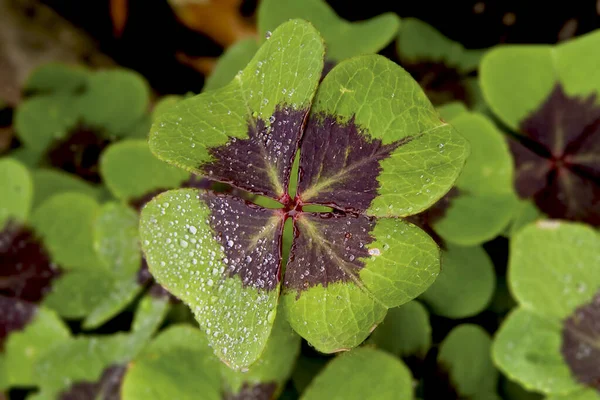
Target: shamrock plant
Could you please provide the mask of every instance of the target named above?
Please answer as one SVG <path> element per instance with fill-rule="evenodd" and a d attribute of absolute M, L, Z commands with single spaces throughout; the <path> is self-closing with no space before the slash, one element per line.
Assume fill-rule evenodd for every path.
<path fill-rule="evenodd" d="M 319 33 L 307 22 L 293 19 L 276 29 L 247 66 L 227 86 L 182 101 L 159 116 L 150 131 L 150 148 L 157 157 L 195 173 L 277 201 L 278 207 L 266 208 L 229 195 L 193 189 L 170 190 L 157 196 L 141 211 L 140 236 L 150 270 L 158 282 L 190 306 L 219 358 L 236 370 L 251 365 L 263 352 L 280 302 L 291 327 L 320 351 L 328 353 L 352 348 L 362 342 L 384 317 L 388 309 L 411 300 L 428 288 L 439 272 L 439 248 L 427 234 L 402 218 L 425 210 L 445 194 L 457 178 L 469 152 L 467 143 L 451 126 L 443 122 L 414 80 L 401 68 L 380 56 L 363 56 L 340 62 L 319 85 L 323 67 L 324 45 Z M 282 263 L 282 231 L 287 220 L 293 225 L 294 238 L 284 272 Z M 294 160 L 298 161 L 298 176 L 291 177 Z"/>
<path fill-rule="evenodd" d="M 585 222 L 595 226 L 600 225 L 600 194 L 598 154 L 600 150 L 600 110 L 596 98 L 600 89 L 600 80 L 597 73 L 597 54 L 594 50 L 600 44 L 600 32 L 594 32 L 554 46 L 548 45 L 525 46 L 517 45 L 500 47 L 489 52 L 482 61 L 481 72 L 481 84 L 484 95 L 491 109 L 508 131 L 512 132 L 511 149 L 516 164 L 515 188 L 521 198 L 532 200 L 541 211 L 550 217 Z"/>
<path fill-rule="evenodd" d="M 323 74 L 329 71 L 335 63 L 357 55 L 376 53 L 392 41 L 398 30 L 400 23 L 399 17 L 392 13 L 386 13 L 365 21 L 351 23 L 339 17 L 331 7 L 323 0 L 305 0 L 301 2 L 290 0 L 264 0 L 259 3 L 257 14 L 257 23 L 260 42 L 264 42 L 275 28 L 290 19 L 299 18 L 310 21 L 321 34 L 326 44 L 326 61 Z M 254 39 L 244 39 L 227 49 L 225 53 L 218 61 L 215 69 L 207 79 L 204 90 L 212 90 L 226 85 L 242 69 L 247 65 L 258 50 L 260 43 Z"/>
<path fill-rule="evenodd" d="M 518 303 L 498 332 L 493 345 L 493 359 L 500 369 L 513 379 L 519 381 L 528 389 L 545 394 L 552 400 L 572 399 L 591 400 L 600 399 L 598 381 L 600 353 L 599 341 L 600 333 L 600 275 L 597 270 L 600 265 L 600 234 L 584 224 L 553 220 L 544 220 L 533 224 L 529 224 L 515 235 L 511 244 L 511 253 L 509 263 L 509 281 L 511 290 Z"/>

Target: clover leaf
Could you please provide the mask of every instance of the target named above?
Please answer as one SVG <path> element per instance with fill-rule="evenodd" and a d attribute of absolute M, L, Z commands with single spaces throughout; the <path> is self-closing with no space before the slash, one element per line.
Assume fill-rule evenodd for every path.
<path fill-rule="evenodd" d="M 387 400 L 408 400 L 413 399 L 412 377 L 408 368 L 398 359 L 382 351 L 364 347 L 356 349 L 341 355 L 332 360 L 324 369 L 311 383 L 302 396 L 302 400 L 332 399 L 339 400 L 363 400 L 370 399 Z"/>
<path fill-rule="evenodd" d="M 600 41 L 600 32 L 594 32 L 557 45 L 502 46 L 489 52 L 482 61 L 480 78 L 483 93 L 491 109 L 508 130 L 512 130 L 511 150 L 515 159 L 516 171 L 514 186 L 520 197 L 533 200 L 541 211 L 550 217 L 585 222 L 596 226 L 600 225 L 598 155 L 600 151 L 600 108 L 597 103 L 596 97 L 600 88 L 596 65 L 596 49 Z"/>
<path fill-rule="evenodd" d="M 20 150 L 20 157 L 30 160 L 33 165 L 52 166 L 66 171 L 96 184 L 100 180 L 97 163 L 99 155 L 108 144 L 122 137 L 145 137 L 149 128 L 150 120 L 147 111 L 149 103 L 149 88 L 145 79 L 135 72 L 123 69 L 117 69 L 92 72 L 79 67 L 72 67 L 56 64 L 49 64 L 35 70 L 29 80 L 26 90 L 31 94 L 16 109 L 14 120 L 14 129 L 23 146 Z"/>
<path fill-rule="evenodd" d="M 597 379 L 599 369 L 600 349 L 598 345 L 600 312 L 598 297 L 600 286 L 600 275 L 597 270 L 600 263 L 600 235 L 588 226 L 581 224 L 555 220 L 545 220 L 526 226 L 512 238 L 508 273 L 511 290 L 519 305 L 506 319 L 498 332 L 493 344 L 493 358 L 498 367 L 511 378 L 521 383 L 527 389 L 541 392 L 553 397 L 600 399 Z"/>
<path fill-rule="evenodd" d="M 323 74 L 327 73 L 335 63 L 351 57 L 364 54 L 377 53 L 391 42 L 398 31 L 400 24 L 400 19 L 394 13 L 385 13 L 365 21 L 350 22 L 340 18 L 330 6 L 324 0 L 305 0 L 301 3 L 291 0 L 266 0 L 259 3 L 257 14 L 258 29 L 261 42 L 279 25 L 291 19 L 300 18 L 310 22 L 320 31 L 326 45 L 325 64 Z M 207 78 L 203 91 L 213 90 L 224 86 L 231 81 L 237 73 L 247 65 L 259 48 L 259 43 L 254 39 L 245 39 L 236 43 L 226 50 L 219 59 L 212 74 Z"/>
<path fill-rule="evenodd" d="M 460 43 L 450 40 L 430 25 L 420 20 L 413 18 L 405 18 L 398 34 L 397 49 L 401 64 L 419 83 L 435 105 L 440 105 L 455 101 L 463 101 L 475 110 L 484 107 L 476 79 L 470 76 L 477 69 L 484 50 L 465 49 Z"/>
<path fill-rule="evenodd" d="M 322 352 L 332 352 L 357 346 L 384 317 L 387 309 L 407 302 L 428 288 L 439 271 L 439 251 L 433 240 L 415 226 L 399 218 L 423 211 L 446 193 L 457 178 L 468 154 L 468 143 L 447 124 L 442 122 L 422 91 L 404 70 L 380 56 L 364 56 L 341 62 L 325 78 L 316 92 L 323 67 L 323 43 L 317 31 L 305 21 L 293 20 L 276 29 L 248 65 L 228 86 L 184 100 L 157 117 L 150 135 L 150 148 L 157 157 L 192 172 L 279 201 L 280 208 L 262 208 L 234 196 L 190 189 L 171 190 L 155 197 L 142 211 L 140 230 L 142 245 L 152 274 L 161 284 L 191 307 L 219 357 L 237 370 L 253 363 L 263 352 L 274 320 L 282 280 L 284 284 L 282 302 L 292 328 Z M 284 220 L 292 219 L 295 233 L 285 273 L 282 279 L 281 240 Z M 300 152 L 298 184 L 295 197 L 289 196 L 290 173 L 298 148 Z M 324 207 L 331 212 L 307 212 L 306 205 Z"/>
<path fill-rule="evenodd" d="M 518 204 L 518 199 L 513 188 L 513 161 L 507 144 L 503 135 L 488 118 L 481 114 L 464 111 L 446 120 L 470 142 L 471 152 L 464 169 L 452 190 L 441 201 L 418 217 L 446 242 L 467 246 L 474 246 L 494 238 L 504 231 L 515 214 Z"/>

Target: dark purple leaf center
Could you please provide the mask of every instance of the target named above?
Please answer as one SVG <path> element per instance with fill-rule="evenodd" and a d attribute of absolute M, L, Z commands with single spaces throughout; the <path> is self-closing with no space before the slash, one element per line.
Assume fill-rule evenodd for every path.
<path fill-rule="evenodd" d="M 93 183 L 99 183 L 101 179 L 99 172 L 99 158 L 101 153 L 110 142 L 107 138 L 100 134 L 98 130 L 80 125 L 67 135 L 66 139 L 58 141 L 51 146 L 47 153 L 47 157 L 51 165 L 70 173 L 77 175 L 86 180 Z"/>
<path fill-rule="evenodd" d="M 600 107 L 596 103 L 596 95 L 592 94 L 586 98 L 567 95 L 560 84 L 557 84 L 545 102 L 519 125 L 523 135 L 519 140 L 509 140 L 516 165 L 515 186 L 521 198 L 533 198 L 539 209 L 553 218 L 586 222 L 595 226 L 600 226 Z"/>
<path fill-rule="evenodd" d="M 19 298 L 27 301 L 36 302 L 40 301 L 46 293 L 50 290 L 52 281 L 60 275 L 59 269 L 52 263 L 49 255 L 43 245 L 29 228 L 13 222 L 9 222 L 0 233 L 0 295 Z"/>
<path fill-rule="evenodd" d="M 59 400 L 77 400 L 86 399 L 109 400 L 121 400 L 120 388 L 127 368 L 123 366 L 110 366 L 104 370 L 100 378 L 97 382 L 83 381 L 76 382 L 68 389 L 60 393 L 58 397 Z"/>
<path fill-rule="evenodd" d="M 600 393 L 600 292 L 591 300 L 591 302 L 580 307 L 570 316 L 564 322 L 562 332 L 562 342 L 561 351 L 564 359 L 570 369 L 572 374 L 578 382 L 595 389 Z"/>
<path fill-rule="evenodd" d="M 37 306 L 32 303 L 21 300 L 17 298 L 0 295 L 0 352 L 4 347 L 4 342 L 10 333 L 24 329 L 26 325 L 30 322 L 37 312 Z"/>

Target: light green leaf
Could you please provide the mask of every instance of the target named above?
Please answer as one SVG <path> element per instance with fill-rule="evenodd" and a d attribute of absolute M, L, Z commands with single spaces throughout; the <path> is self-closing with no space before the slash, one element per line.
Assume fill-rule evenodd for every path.
<path fill-rule="evenodd" d="M 157 281 L 169 291 L 190 306 L 219 358 L 235 369 L 249 366 L 259 358 L 265 346 L 275 318 L 279 284 L 273 267 L 278 267 L 280 260 L 279 250 L 282 222 L 274 210 L 261 209 L 256 206 L 248 207 L 243 201 L 190 189 L 181 189 L 162 193 L 156 197 L 142 210 L 140 228 L 142 244 L 150 270 Z"/>
<path fill-rule="evenodd" d="M 339 17 L 331 7 L 323 0 L 306 0 L 299 2 L 292 0 L 262 0 L 258 10 L 258 23 L 259 31 L 263 36 L 288 20 L 294 18 L 300 18 L 309 21 L 322 35 L 327 46 L 327 58 L 334 61 L 340 61 L 353 56 L 364 54 L 376 53 L 392 41 L 400 26 L 400 20 L 394 13 L 385 13 L 365 21 L 351 23 Z"/>
<path fill-rule="evenodd" d="M 59 170 L 45 168 L 32 170 L 34 192 L 33 205 L 34 209 L 46 200 L 56 194 L 67 192 L 75 192 L 87 195 L 99 201 L 100 196 L 100 189 L 75 175 Z"/>
<path fill-rule="evenodd" d="M 142 298 L 137 308 L 132 325 L 132 332 L 139 337 L 144 339 L 142 341 L 149 339 L 158 329 L 165 317 L 169 309 L 169 300 L 168 296 L 156 296 L 150 292 Z"/>
<path fill-rule="evenodd" d="M 224 54 L 218 59 L 213 71 L 206 80 L 203 89 L 204 92 L 217 89 L 226 86 L 235 76 L 239 71 L 243 70 L 246 65 L 251 61 L 259 46 L 257 42 L 254 38 L 248 38 L 237 42 L 225 50 Z"/>
<path fill-rule="evenodd" d="M 114 310 L 113 296 L 122 300 L 121 292 L 112 293 L 115 288 L 113 279 L 109 271 L 102 269 L 91 269 L 83 268 L 69 271 L 52 282 L 52 289 L 44 299 L 44 305 L 54 310 L 64 318 L 73 319 L 87 317 L 91 320 L 87 324 L 89 328 L 105 321 L 107 317 L 106 313 L 113 314 Z M 91 313 L 98 307 L 97 313 Z"/>
<path fill-rule="evenodd" d="M 32 203 L 33 191 L 32 178 L 27 168 L 18 161 L 8 158 L 0 158 L 0 188 L 2 188 L 2 193 L 0 196 L 0 231 L 8 221 L 13 219 L 19 222 L 25 221 L 29 215 Z"/>
<path fill-rule="evenodd" d="M 159 189 L 166 189 L 178 187 L 183 181 L 189 178 L 189 174 L 176 167 L 169 165 L 153 156 L 149 149 L 146 141 L 138 140 L 125 140 L 109 146 L 103 153 L 100 160 L 100 169 L 103 180 L 117 198 L 128 201 L 141 197 Z"/>
<path fill-rule="evenodd" d="M 426 308 L 417 301 L 414 300 L 399 307 L 390 309 L 383 323 L 377 327 L 370 337 L 369 342 L 371 342 L 380 348 L 387 351 L 396 356 L 403 357 L 415 356 L 424 359 L 431 345 L 431 326 L 429 320 L 429 314 Z"/>
<path fill-rule="evenodd" d="M 51 62 L 42 65 L 34 69 L 29 76 L 24 84 L 23 90 L 27 93 L 50 92 L 75 93 L 82 90 L 86 87 L 88 78 L 92 74 L 88 70 L 78 65 L 70 65 L 63 63 Z"/>
<path fill-rule="evenodd" d="M 438 356 L 438 365 L 447 370 L 451 381 L 461 396 L 469 398 L 476 395 L 489 393 L 495 391 L 498 379 L 498 372 L 492 362 L 490 351 L 492 341 L 489 335 L 479 325 L 467 324 L 462 324 L 452 330 L 440 345 Z"/>
<path fill-rule="evenodd" d="M 585 389 L 574 393 L 570 393 L 567 395 L 555 395 L 549 396 L 544 400 L 596 400 L 600 399 L 600 395 L 598 391 L 593 389 Z"/>
<path fill-rule="evenodd" d="M 421 295 L 420 299 L 426 303 L 435 314 L 449 318 L 465 318 L 475 315 L 484 310 L 491 300 L 495 290 L 495 271 L 491 260 L 483 248 L 479 247 L 462 247 L 448 244 L 447 250 L 442 252 L 442 268 L 439 276 L 427 291 Z"/>
<path fill-rule="evenodd" d="M 510 224 L 508 228 L 508 236 L 512 237 L 524 227 L 531 223 L 541 219 L 548 218 L 540 211 L 532 200 L 520 200 L 518 204 L 515 212 L 514 217 Z"/>
<path fill-rule="evenodd" d="M 34 318 L 23 330 L 13 332 L 9 335 L 5 344 L 4 355 L 5 353 L 6 373 L 7 380 L 10 386 L 26 387 L 35 385 L 35 381 L 33 375 L 34 366 L 48 351 L 69 339 L 70 335 L 69 329 L 59 317 L 52 311 L 41 307 L 38 310 Z"/>
<path fill-rule="evenodd" d="M 366 233 L 373 241 L 366 246 L 370 255 L 358 260 L 359 265 L 353 264 L 356 260 L 344 253 L 344 247 L 330 245 L 334 239 L 322 236 L 324 232 L 335 232 L 335 228 L 346 229 L 346 221 L 334 221 L 335 226 L 327 226 L 328 219 L 320 220 L 318 216 L 311 219 L 301 217 L 297 221 L 298 237 L 294 258 L 303 264 L 287 264 L 286 285 L 282 298 L 289 322 L 296 331 L 318 350 L 325 353 L 347 350 L 360 344 L 384 318 L 388 308 L 393 308 L 412 300 L 430 286 L 439 272 L 439 249 L 433 240 L 419 228 L 400 219 L 383 218 L 376 221 L 373 227 Z M 326 260 L 325 270 L 331 275 L 342 271 L 350 276 L 344 280 L 334 281 L 334 277 L 323 278 L 326 283 L 302 288 L 294 287 L 287 283 L 298 280 L 297 274 L 288 276 L 289 270 L 308 268 L 312 261 L 314 270 L 319 266 L 319 260 Z M 352 237 L 357 241 L 363 240 L 358 236 L 362 229 L 350 226 L 353 231 Z"/>
<path fill-rule="evenodd" d="M 518 130 L 520 121 L 524 120 L 531 112 L 537 109 L 548 96 L 559 81 L 568 95 L 586 95 L 600 91 L 600 73 L 597 67 L 600 55 L 594 50 L 600 45 L 600 32 L 592 32 L 556 45 L 504 45 L 491 50 L 482 60 L 480 72 L 480 81 L 484 96 L 491 109 L 505 123 L 513 129 Z"/>
<path fill-rule="evenodd" d="M 558 321 L 568 316 L 579 306 L 590 301 L 600 288 L 600 234 L 587 225 L 553 220 L 545 220 L 529 225 L 518 232 L 511 241 L 508 277 L 512 293 L 522 307 Z"/>
<path fill-rule="evenodd" d="M 17 136 L 26 146 L 38 152 L 42 152 L 48 148 L 54 141 L 65 138 L 70 130 L 74 128 L 78 122 L 79 117 L 78 102 L 76 98 L 72 96 L 62 94 L 60 95 L 41 95 L 30 98 L 21 103 L 17 109 L 15 115 L 14 125 Z"/>
<path fill-rule="evenodd" d="M 150 89 L 145 79 L 138 72 L 122 69 L 97 71 L 89 79 L 88 88 L 81 97 L 79 108 L 84 122 L 92 127 L 105 128 L 109 134 L 120 136 L 126 136 L 129 130 L 143 115 L 148 110 Z"/>
<path fill-rule="evenodd" d="M 477 69 L 484 50 L 467 50 L 458 42 L 453 41 L 449 39 L 430 25 L 420 20 L 413 18 L 404 18 L 400 31 L 397 48 L 401 61 L 411 63 L 428 62 L 444 63 L 449 67 L 453 67 L 465 74 Z"/>
<path fill-rule="evenodd" d="M 54 196 L 47 200 L 34 211 L 31 220 L 36 232 L 41 236 L 51 255 L 52 260 L 62 268 L 70 270 L 87 270 L 106 269 L 99 258 L 94 248 L 93 230 L 96 218 L 100 210 L 98 203 L 91 197 L 77 193 L 62 193 Z"/>
<path fill-rule="evenodd" d="M 561 322 L 548 320 L 530 311 L 518 307 L 504 322 L 496 335 L 492 349 L 492 354 L 495 364 L 510 378 L 521 383 L 526 389 L 546 393 L 568 393 L 578 390 L 583 387 L 576 383 L 561 354 Z"/>
<path fill-rule="evenodd" d="M 153 121 L 164 112 L 185 98 L 180 95 L 168 95 L 160 98 L 156 103 L 153 108 L 152 113 L 152 121 Z"/>
<path fill-rule="evenodd" d="M 384 352 L 368 348 L 359 348 L 335 358 L 325 368 L 312 382 L 302 396 L 301 400 L 388 400 L 413 400 L 412 378 L 409 369 L 398 359 Z"/>
<path fill-rule="evenodd" d="M 458 101 L 447 103 L 437 108 L 437 110 L 443 120 L 449 121 L 455 118 L 464 113 L 468 112 L 467 106 L 463 103 Z"/>
<path fill-rule="evenodd" d="M 136 212 L 127 206 L 117 203 L 112 202 L 102 205 L 95 220 L 94 231 L 94 247 L 98 256 L 116 278 L 126 279 L 133 278 L 141 266 L 141 250 L 139 244 L 138 232 L 139 218 Z"/>
<path fill-rule="evenodd" d="M 449 121 L 470 143 L 471 153 L 460 176 L 456 181 L 457 197 L 453 197 L 443 217 L 431 223 L 434 229 L 445 241 L 465 246 L 473 246 L 492 239 L 501 233 L 509 223 L 514 213 L 518 200 L 513 188 L 513 160 L 506 141 L 502 134 L 489 119 L 480 114 L 472 113 L 463 113 Z"/>
<path fill-rule="evenodd" d="M 291 373 L 300 350 L 300 338 L 291 328 L 280 308 L 264 352 L 258 361 L 250 367 L 248 371 L 235 371 L 223 365 L 221 369 L 226 392 L 239 396 L 245 386 L 251 388 L 257 385 L 273 385 L 273 398 L 277 397 Z"/>
<path fill-rule="evenodd" d="M 129 366 L 123 382 L 121 392 L 123 400 L 144 400 L 148 399 L 165 400 L 189 400 L 201 398 L 208 400 L 221 400 L 221 389 L 218 362 L 213 358 L 204 334 L 191 326 L 180 325 L 170 327 L 159 335 Z"/>

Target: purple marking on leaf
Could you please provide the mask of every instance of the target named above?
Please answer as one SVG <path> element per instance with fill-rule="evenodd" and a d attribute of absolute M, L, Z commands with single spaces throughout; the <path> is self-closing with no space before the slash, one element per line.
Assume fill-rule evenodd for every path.
<path fill-rule="evenodd" d="M 215 239 L 222 245 L 224 256 L 223 263 L 227 265 L 226 272 L 229 276 L 239 275 L 244 287 L 251 286 L 259 289 L 272 290 L 276 287 L 280 280 L 281 254 L 281 242 L 284 218 L 280 210 L 267 209 L 229 195 L 208 192 L 200 194 L 201 199 L 206 202 L 210 210 L 209 223 L 215 234 Z"/>
<path fill-rule="evenodd" d="M 224 400 L 269 400 L 273 399 L 278 385 L 274 382 L 269 382 L 253 384 L 251 385 L 245 382 L 240 390 L 237 394 L 227 393 L 224 394 Z"/>
<path fill-rule="evenodd" d="M 567 95 L 560 84 L 557 84 L 545 102 L 526 119 L 521 122 L 520 129 L 525 134 L 525 138 L 510 141 L 510 148 L 514 156 L 516 166 L 515 187 L 520 197 L 525 198 L 532 197 L 541 211 L 553 218 L 585 222 L 595 226 L 600 226 L 600 106 L 596 105 L 596 95 L 592 94 L 586 98 Z"/>
<path fill-rule="evenodd" d="M 295 236 L 286 269 L 284 283 L 286 288 L 296 290 L 299 296 L 301 291 L 320 284 L 325 287 L 331 283 L 353 281 L 358 283 L 358 273 L 364 266 L 363 258 L 370 257 L 367 246 L 374 240 L 370 233 L 375 225 L 375 220 L 360 214 L 339 213 L 301 213 L 296 219 L 294 227 Z"/>
<path fill-rule="evenodd" d="M 35 304 L 12 297 L 8 297 L 0 295 L 0 351 L 3 349 L 5 340 L 11 332 L 21 330 L 30 322 L 36 313 L 38 308 Z"/>
<path fill-rule="evenodd" d="M 120 400 L 121 398 L 120 389 L 126 371 L 126 367 L 118 365 L 114 365 L 105 369 L 97 382 L 85 381 L 76 382 L 67 390 L 60 393 L 58 397 L 59 400 Z"/>
<path fill-rule="evenodd" d="M 42 244 L 34 235 L 33 231 L 22 225 L 10 221 L 0 233 L 0 294 L 12 297 L 16 297 L 28 301 L 39 302 L 50 289 L 52 281 L 60 275 L 60 270 L 52 263 L 48 253 Z"/>
<path fill-rule="evenodd" d="M 569 367 L 573 376 L 582 384 L 594 388 L 600 393 L 600 293 L 597 293 L 591 302 L 580 307 L 570 316 L 564 322 L 562 333 L 562 341 L 561 352 L 565 361 Z"/>
<path fill-rule="evenodd" d="M 302 132 L 303 122 L 309 110 L 294 110 L 287 107 L 283 107 L 276 110 L 269 120 L 269 127 L 261 118 L 248 124 L 248 139 L 231 138 L 229 142 L 224 145 L 208 149 L 214 161 L 198 167 L 211 179 L 228 183 L 253 193 L 262 194 L 277 199 L 283 197 L 287 192 L 292 164 Z"/>
<path fill-rule="evenodd" d="M 336 118 L 328 115 L 312 115 L 308 122 L 301 146 L 300 171 L 298 186 L 298 194 L 304 203 L 320 204 L 348 211 L 366 211 L 377 194 L 379 184 L 377 178 L 381 171 L 380 161 L 388 157 L 398 147 L 411 141 L 409 137 L 391 144 L 383 145 L 380 139 L 370 140 L 355 123 L 354 117 L 345 123 L 339 123 Z"/>
<path fill-rule="evenodd" d="M 84 127 L 78 127 L 63 140 L 54 143 L 47 153 L 48 159 L 51 165 L 78 176 L 90 182 L 97 183 L 101 182 L 101 177 L 99 173 L 99 158 L 104 148 L 110 144 L 110 140 L 106 139 L 96 130 Z"/>
<path fill-rule="evenodd" d="M 405 220 L 417 226 L 423 230 L 437 243 L 440 248 L 444 249 L 446 248 L 444 240 L 437 234 L 433 228 L 433 224 L 444 217 L 453 200 L 461 194 L 458 188 L 452 187 L 450 191 L 428 209 L 422 212 L 405 218 Z"/>

